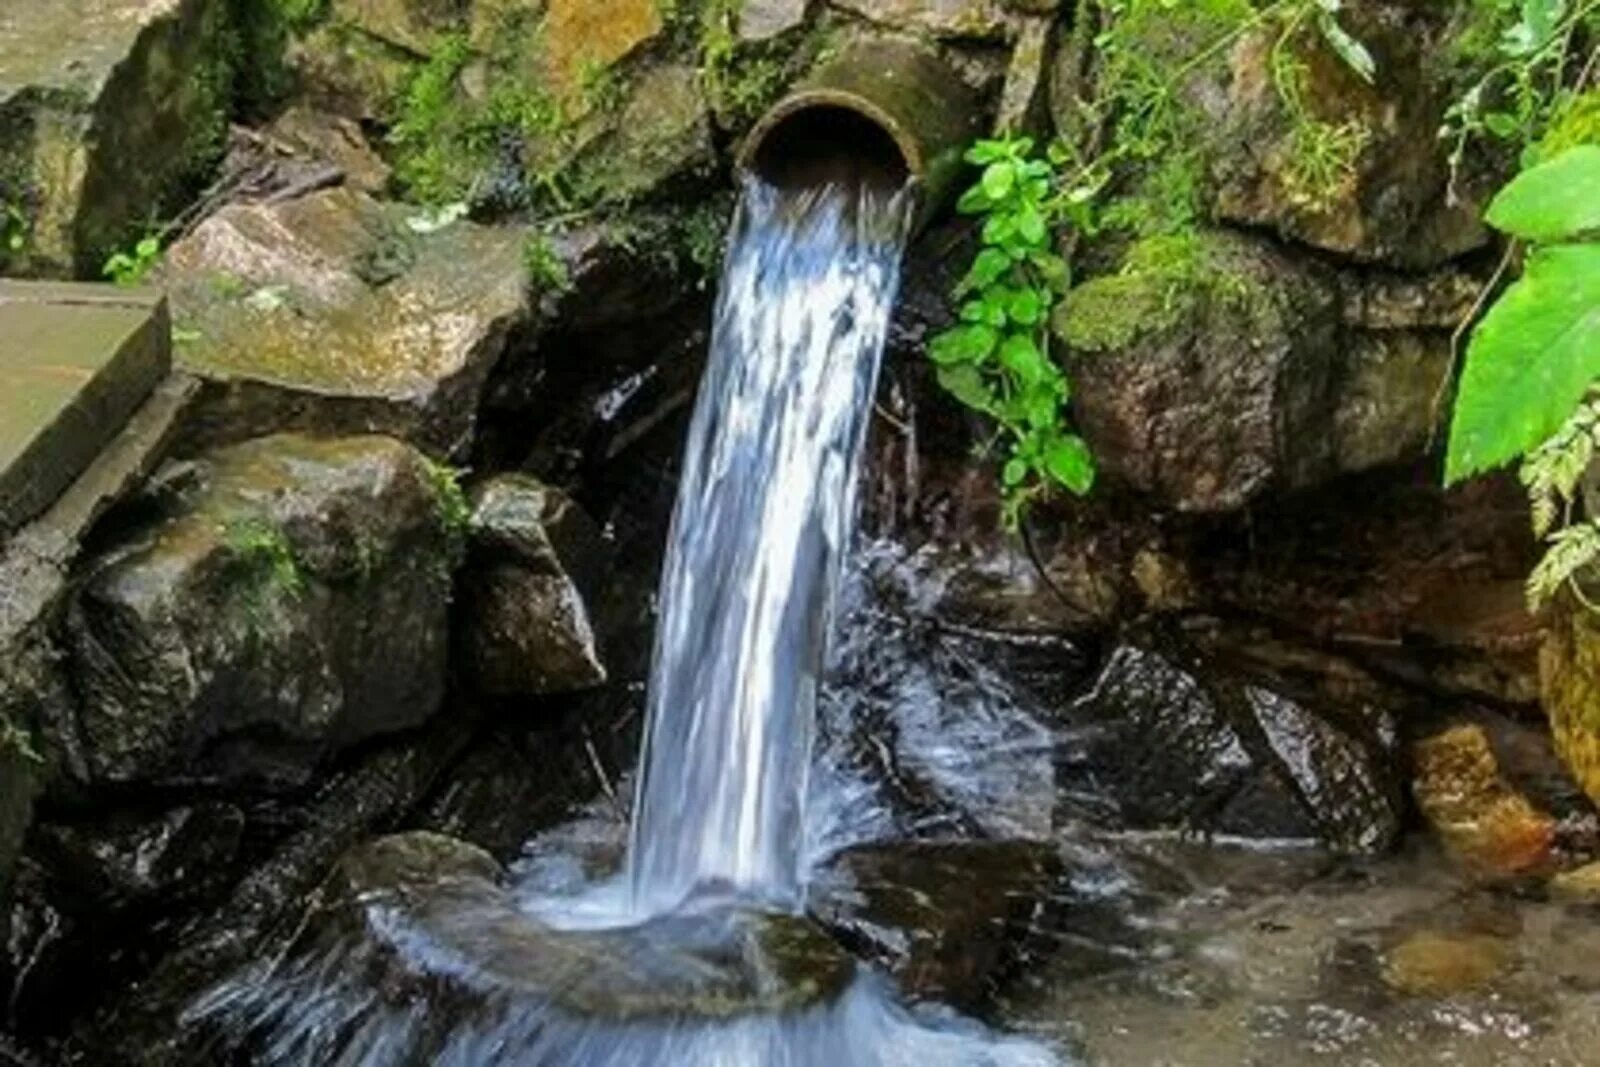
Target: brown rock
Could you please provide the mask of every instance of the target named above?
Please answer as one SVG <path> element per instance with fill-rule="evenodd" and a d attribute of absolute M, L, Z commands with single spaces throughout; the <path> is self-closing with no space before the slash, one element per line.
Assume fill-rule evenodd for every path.
<path fill-rule="evenodd" d="M 556 86 L 569 91 L 578 89 L 585 74 L 594 69 L 608 67 L 625 57 L 659 34 L 663 28 L 660 3 L 656 0 L 550 0 L 543 31 L 547 70 Z"/>
<path fill-rule="evenodd" d="M 317 111 L 303 106 L 294 106 L 283 112 L 262 132 L 265 136 L 296 153 L 337 168 L 342 173 L 344 185 L 372 195 L 382 192 L 389 182 L 391 170 L 368 142 L 360 126 L 349 118 Z"/>
<path fill-rule="evenodd" d="M 1550 612 L 1548 633 L 1539 655 L 1541 694 L 1558 752 L 1588 796 L 1600 804 L 1600 618 L 1569 595 L 1560 596 Z"/>
<path fill-rule="evenodd" d="M 1512 948 L 1504 939 L 1484 934 L 1420 931 L 1409 936 L 1386 955 L 1382 979 L 1393 989 L 1412 996 L 1440 997 L 1480 988 L 1491 983 L 1510 961 Z"/>
<path fill-rule="evenodd" d="M 1513 875 L 1549 863 L 1556 834 L 1555 820 L 1537 808 L 1505 778 L 1487 734 L 1481 725 L 1460 725 L 1418 742 L 1414 747 L 1415 773 L 1412 791 L 1423 814 L 1447 848 L 1464 865 L 1488 876 Z"/>

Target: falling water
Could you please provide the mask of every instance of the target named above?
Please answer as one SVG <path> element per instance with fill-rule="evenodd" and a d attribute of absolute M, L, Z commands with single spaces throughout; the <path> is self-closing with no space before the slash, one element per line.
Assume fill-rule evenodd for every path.
<path fill-rule="evenodd" d="M 751 177 L 734 228 L 707 369 L 692 422 L 663 577 L 645 751 L 629 853 L 634 907 L 648 912 L 674 906 L 696 891 L 731 892 L 793 905 L 801 894 L 800 852 L 814 708 L 834 592 L 851 527 L 856 472 L 910 216 L 908 193 L 865 183 L 780 191 Z"/>
<path fill-rule="evenodd" d="M 352 902 L 362 918 L 340 925 L 312 914 L 276 952 L 205 993 L 185 1015 L 228 1048 L 250 1048 L 247 1061 L 275 1067 L 315 1063 L 378 1067 L 425 1061 L 447 1067 L 629 1067 L 649 1063 L 729 1067 L 1057 1067 L 1059 1058 L 1031 1041 L 1000 1037 L 935 1006 L 903 1007 L 885 979 L 844 958 L 843 985 L 828 994 L 792 946 L 835 946 L 803 912 L 806 875 L 821 843 L 853 840 L 882 820 L 853 811 L 864 795 L 832 769 L 808 782 L 817 697 L 835 592 L 851 531 L 857 470 L 910 217 L 910 192 L 859 180 L 780 189 L 749 178 L 732 235 L 708 368 L 694 413 L 663 577 L 648 723 L 626 868 L 618 878 L 553 886 L 524 875 L 520 886 L 494 885 L 469 871 L 365 890 Z M 784 923 L 813 933 L 745 959 L 741 952 Z M 678 1007 L 644 1012 L 629 1006 L 641 998 Z"/>

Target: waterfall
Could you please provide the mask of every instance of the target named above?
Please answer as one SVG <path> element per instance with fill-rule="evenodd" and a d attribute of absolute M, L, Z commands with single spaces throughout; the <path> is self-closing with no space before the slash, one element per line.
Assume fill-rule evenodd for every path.
<path fill-rule="evenodd" d="M 798 906 L 802 890 L 800 856 L 815 699 L 838 576 L 852 528 L 856 475 L 910 219 L 911 195 L 867 182 L 834 183 L 783 192 L 750 176 L 733 230 L 705 375 L 692 421 L 662 582 L 644 754 L 631 839 L 629 876 L 636 911 L 668 910 L 696 892 L 739 894 L 783 906 Z"/>

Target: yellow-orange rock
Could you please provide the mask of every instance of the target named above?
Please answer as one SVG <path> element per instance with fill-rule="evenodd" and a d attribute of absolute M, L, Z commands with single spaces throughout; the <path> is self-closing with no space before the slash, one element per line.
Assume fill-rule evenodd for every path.
<path fill-rule="evenodd" d="M 1449 851 L 1462 862 L 1479 873 L 1497 876 L 1527 871 L 1549 862 L 1556 829 L 1555 819 L 1535 806 L 1504 777 L 1487 734 L 1479 725 L 1460 725 L 1420 741 L 1414 746 L 1415 774 L 1412 788 L 1420 810 Z"/>
<path fill-rule="evenodd" d="M 1503 939 L 1483 934 L 1420 931 L 1409 936 L 1386 955 L 1383 972 L 1384 982 L 1397 991 L 1415 996 L 1444 996 L 1489 985 L 1510 959 L 1509 947 Z"/>
<path fill-rule="evenodd" d="M 1556 750 L 1588 797 L 1600 804 L 1600 617 L 1563 595 L 1551 611 L 1549 628 L 1540 655 L 1541 698 L 1551 725 Z"/>
<path fill-rule="evenodd" d="M 607 68 L 662 32 L 663 22 L 658 0 L 550 0 L 543 29 L 546 64 L 553 85 L 562 90 L 570 91 L 579 87 L 587 71 Z"/>

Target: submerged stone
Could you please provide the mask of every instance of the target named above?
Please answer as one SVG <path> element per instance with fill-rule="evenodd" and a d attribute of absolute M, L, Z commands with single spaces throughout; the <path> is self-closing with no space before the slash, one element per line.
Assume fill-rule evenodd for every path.
<path fill-rule="evenodd" d="M 913 998 L 937 1000 L 965 1007 L 981 1006 L 1020 961 L 1029 935 L 1050 900 L 1062 867 L 1052 845 L 1040 842 L 971 841 L 967 842 L 909 842 L 861 845 L 849 849 L 832 859 L 812 890 L 812 909 L 848 946 L 890 973 L 902 991 Z"/>
<path fill-rule="evenodd" d="M 342 187 L 287 201 L 233 205 L 212 216 L 170 251 L 165 268 L 178 335 L 177 363 L 208 381 L 203 408 L 189 429 L 194 438 L 212 444 L 285 429 L 330 433 L 380 432 L 403 438 L 436 453 L 457 453 L 471 442 L 483 384 L 530 313 L 521 229 L 487 227 L 437 217 L 424 209 L 377 201 Z"/>
<path fill-rule="evenodd" d="M 1449 850 L 1460 861 L 1483 874 L 1510 875 L 1550 863 L 1557 830 L 1554 818 L 1534 805 L 1503 774 L 1494 749 L 1485 730 L 1477 724 L 1459 725 L 1418 742 L 1413 751 L 1416 766 L 1413 790 L 1419 809 Z"/>
<path fill-rule="evenodd" d="M 605 549 L 600 530 L 569 496 L 528 476 L 502 475 L 474 490 L 469 528 L 469 556 L 463 579 L 467 645 L 480 687 L 489 694 L 530 696 L 589 688 L 606 682 L 607 676 L 583 591 L 597 589 L 604 565 Z"/>
<path fill-rule="evenodd" d="M 221 1025 L 237 1039 L 251 1033 L 278 1048 L 299 1047 L 326 1063 L 351 1050 L 403 1049 L 430 1062 L 541 1063 L 586 1047 L 604 1048 L 607 1027 L 636 1027 L 645 1036 L 697 1024 L 795 1012 L 834 1001 L 854 974 L 854 964 L 819 928 L 801 917 L 730 911 L 679 914 L 612 929 L 558 930 L 518 909 L 499 866 L 485 852 L 450 838 L 420 831 L 381 839 L 346 853 L 312 899 L 293 939 L 275 961 L 213 992 L 195 1009 L 198 1018 Z M 349 1025 L 321 1029 L 298 1008 L 306 996 L 339 1007 Z"/>
<path fill-rule="evenodd" d="M 1511 961 L 1511 945 L 1506 939 L 1485 934 L 1421 931 L 1411 935 L 1388 952 L 1383 971 L 1384 982 L 1399 992 L 1414 996 L 1443 997 L 1488 985 Z"/>
<path fill-rule="evenodd" d="M 7 0 L 0 8 L 0 235 L 21 234 L 19 248 L 0 239 L 0 272 L 14 274 L 97 277 L 107 256 L 137 241 L 152 218 L 161 218 L 203 179 L 223 151 L 231 89 L 228 57 L 228 9 L 223 0 Z"/>
<path fill-rule="evenodd" d="M 66 628 L 87 774 L 107 783 L 210 779 L 300 786 L 323 757 L 366 738 L 418 724 L 436 711 L 443 694 L 447 640 L 446 616 L 461 507 L 430 462 L 402 443 L 381 436 L 322 440 L 285 435 L 258 439 L 164 469 L 146 504 L 155 514 L 85 564 Z"/>

